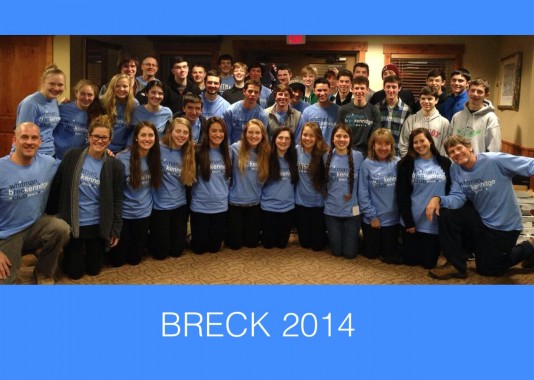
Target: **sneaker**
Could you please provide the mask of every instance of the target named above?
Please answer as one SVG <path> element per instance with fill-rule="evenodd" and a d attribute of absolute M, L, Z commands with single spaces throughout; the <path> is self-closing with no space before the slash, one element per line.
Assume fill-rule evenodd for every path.
<path fill-rule="evenodd" d="M 53 277 L 50 277 L 41 273 L 36 270 L 34 270 L 34 275 L 36 284 L 41 285 L 54 285 L 55 283 L 55 281 Z"/>
<path fill-rule="evenodd" d="M 441 280 L 447 280 L 452 278 L 465 279 L 467 276 L 467 272 L 462 272 L 458 271 L 455 267 L 449 264 L 441 267 L 433 269 L 428 272 L 429 276 L 436 279 Z"/>

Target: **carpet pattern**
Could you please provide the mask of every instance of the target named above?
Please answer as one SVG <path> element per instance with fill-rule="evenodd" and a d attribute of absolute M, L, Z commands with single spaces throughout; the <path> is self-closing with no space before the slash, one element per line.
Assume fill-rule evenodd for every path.
<path fill-rule="evenodd" d="M 534 270 L 523 269 L 519 265 L 510 269 L 504 276 L 496 278 L 479 276 L 475 271 L 475 262 L 468 262 L 469 271 L 467 279 L 461 280 L 438 281 L 428 277 L 427 270 L 421 267 L 413 267 L 402 265 L 389 265 L 377 260 L 371 260 L 359 255 L 351 260 L 332 256 L 330 251 L 315 252 L 303 249 L 297 243 L 296 236 L 292 236 L 289 246 L 285 249 L 246 248 L 235 251 L 225 247 L 220 253 L 197 255 L 188 250 L 181 256 L 160 261 L 147 257 L 137 266 L 126 265 L 119 268 L 105 267 L 98 276 L 85 276 L 78 280 L 72 280 L 60 274 L 56 284 L 382 284 L 386 285 L 393 284 L 534 284 Z M 20 269 L 18 283 L 25 284 L 32 283 L 33 266 L 36 259 L 34 255 L 24 256 L 23 264 Z M 443 256 L 437 265 L 444 263 Z"/>

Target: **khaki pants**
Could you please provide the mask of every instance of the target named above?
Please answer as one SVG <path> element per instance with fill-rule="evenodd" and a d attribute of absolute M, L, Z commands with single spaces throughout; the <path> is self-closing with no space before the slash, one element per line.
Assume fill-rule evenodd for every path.
<path fill-rule="evenodd" d="M 22 256 L 24 252 L 31 252 L 41 248 L 36 267 L 37 271 L 48 276 L 53 277 L 56 272 L 61 251 L 68 241 L 70 236 L 70 226 L 64 221 L 56 217 L 45 214 L 31 226 L 8 238 L 0 241 L 0 249 L 9 259 L 12 264 L 9 277 L 4 282 L 0 281 L 0 284 L 10 284 L 15 282 L 20 265 Z"/>

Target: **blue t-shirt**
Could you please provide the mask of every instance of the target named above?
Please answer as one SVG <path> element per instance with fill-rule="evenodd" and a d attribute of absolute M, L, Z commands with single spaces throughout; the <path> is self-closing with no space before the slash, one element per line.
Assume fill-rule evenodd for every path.
<path fill-rule="evenodd" d="M 223 92 L 230 89 L 234 86 L 235 82 L 234 76 L 230 75 L 229 76 L 224 78 L 222 77 L 220 77 L 221 83 L 219 91 L 219 93 L 221 96 Z"/>
<path fill-rule="evenodd" d="M 328 176 L 327 193 L 324 212 L 326 215 L 338 217 L 350 217 L 358 215 L 355 208 L 358 204 L 358 197 L 357 190 L 359 169 L 363 160 L 362 153 L 350 149 L 348 153 L 353 155 L 354 173 L 353 189 L 351 198 L 346 201 L 344 196 L 349 193 L 349 178 L 350 172 L 348 155 L 339 155 L 334 151 L 331 160 L 329 170 L 326 174 Z M 324 159 L 325 165 L 327 161 L 327 154 L 325 154 Z"/>
<path fill-rule="evenodd" d="M 265 111 L 257 104 L 251 109 L 247 109 L 243 108 L 243 101 L 238 101 L 230 106 L 224 113 L 224 118 L 228 131 L 229 143 L 232 144 L 240 140 L 246 123 L 252 119 L 260 119 L 266 128 L 268 121 L 268 117 Z"/>
<path fill-rule="evenodd" d="M 296 186 L 295 195 L 295 203 L 300 206 L 309 207 L 324 207 L 324 195 L 313 187 L 311 176 L 309 172 L 309 166 L 311 159 L 311 154 L 305 153 L 303 148 L 298 144 L 296 148 L 297 152 L 297 156 L 299 179 Z"/>
<path fill-rule="evenodd" d="M 325 141 L 329 146 L 331 140 L 332 132 L 337 123 L 339 106 L 333 103 L 326 108 L 323 108 L 317 103 L 306 108 L 303 112 L 296 131 L 295 134 L 297 142 L 299 142 L 301 133 L 303 126 L 306 122 L 316 122 L 320 128 Z"/>
<path fill-rule="evenodd" d="M 59 104 L 59 111 L 61 119 L 57 126 L 54 130 L 53 134 L 55 149 L 55 156 L 61 160 L 64 155 L 69 149 L 82 147 L 87 144 L 88 126 L 88 117 L 87 112 L 78 108 L 75 102 L 63 104 Z"/>
<path fill-rule="evenodd" d="M 294 186 L 291 182 L 291 177 L 289 169 L 289 165 L 285 158 L 281 157 L 277 157 L 280 165 L 280 180 L 276 181 L 267 181 L 263 187 L 261 197 L 261 209 L 267 211 L 282 213 L 294 209 L 295 203 L 295 190 Z"/>
<path fill-rule="evenodd" d="M 415 225 L 416 231 L 431 234 L 439 234 L 437 217 L 430 221 L 426 218 L 426 205 L 433 196 L 441 196 L 445 195 L 446 179 L 446 175 L 433 156 L 431 159 L 416 158 L 414 162 L 414 170 L 412 174 L 412 186 L 413 188 L 411 196 L 412 205 L 411 207 L 412 217 Z M 404 227 L 404 223 L 401 217 L 401 223 Z"/>
<path fill-rule="evenodd" d="M 515 175 L 534 176 L 534 158 L 517 156 L 501 153 L 479 153 L 474 167 L 468 170 L 463 168 L 456 164 L 451 164 L 451 190 L 448 196 L 441 198 L 441 206 L 448 208 L 460 208 L 467 198 L 472 201 L 484 224 L 489 228 L 502 231 L 522 230 L 521 212 L 518 206 L 511 178 Z"/>
<path fill-rule="evenodd" d="M 8 155 L 0 159 L 0 204 L 0 239 L 6 239 L 15 234 L 27 228 L 36 222 L 44 213 L 51 183 L 59 165 L 59 161 L 48 155 L 41 154 L 37 154 L 30 165 L 26 166 L 22 166 L 12 162 Z"/>
<path fill-rule="evenodd" d="M 116 158 L 123 163 L 125 169 L 124 174 L 124 195 L 122 215 L 123 219 L 135 219 L 147 217 L 152 213 L 153 201 L 150 184 L 151 175 L 150 174 L 146 157 L 141 158 L 141 186 L 135 189 L 131 186 L 130 167 L 130 158 L 131 154 L 130 150 L 125 150 L 117 155 Z"/>
<path fill-rule="evenodd" d="M 161 210 L 172 210 L 177 208 L 186 204 L 186 193 L 185 188 L 181 181 L 182 165 L 182 153 L 181 149 L 172 149 L 163 144 L 160 144 L 161 159 L 162 181 L 160 187 L 157 189 L 152 189 L 154 205 L 154 209 Z"/>
<path fill-rule="evenodd" d="M 34 122 L 40 129 L 41 143 L 38 152 L 49 155 L 54 155 L 55 151 L 54 144 L 53 132 L 60 121 L 60 115 L 57 99 L 49 99 L 39 92 L 35 92 L 24 99 L 19 104 L 17 108 L 17 114 L 16 123 L 17 125 L 24 122 Z"/>
<path fill-rule="evenodd" d="M 116 106 L 117 111 L 117 115 L 113 126 L 113 130 L 112 139 L 108 147 L 113 153 L 117 153 L 127 147 L 131 141 L 131 135 L 134 129 L 129 125 L 127 123 L 125 117 L 125 104 L 118 102 Z M 136 99 L 134 104 L 138 105 L 138 101 Z"/>
<path fill-rule="evenodd" d="M 396 186 L 398 156 L 390 161 L 378 161 L 368 158 L 364 160 L 360 168 L 358 184 L 358 193 L 360 208 L 364 223 L 371 224 L 371 220 L 377 218 L 380 220 L 380 225 L 385 227 L 399 224 L 399 212 L 396 197 Z"/>
<path fill-rule="evenodd" d="M 231 145 L 230 149 L 232 162 L 232 178 L 229 193 L 229 203 L 239 205 L 245 205 L 258 204 L 260 201 L 262 188 L 263 184 L 258 180 L 258 171 L 257 154 L 254 149 L 250 149 L 247 161 L 245 165 L 245 169 L 243 173 L 241 173 L 238 163 L 239 149 L 241 145 L 241 141 Z"/>
<path fill-rule="evenodd" d="M 202 115 L 207 119 L 213 116 L 223 117 L 225 111 L 230 107 L 230 103 L 220 96 L 220 95 L 213 101 L 208 100 L 205 95 L 204 91 L 201 96 L 203 103 Z"/>
<path fill-rule="evenodd" d="M 135 107 L 132 116 L 131 122 L 132 128 L 132 132 L 135 127 L 140 121 L 148 121 L 154 124 L 158 132 L 159 140 L 163 137 L 167 123 L 172 117 L 172 111 L 167 107 L 162 107 L 156 112 L 151 112 L 146 109 L 144 105 L 139 105 Z M 131 142 L 131 136 L 130 138 L 130 144 Z"/>
<path fill-rule="evenodd" d="M 191 211 L 200 213 L 209 214 L 224 212 L 228 210 L 229 179 L 225 178 L 225 166 L 223 156 L 218 148 L 212 148 L 209 150 L 210 168 L 210 178 L 208 182 L 203 179 L 199 169 L 197 172 L 197 180 L 192 187 Z"/>
<path fill-rule="evenodd" d="M 103 160 L 94 158 L 89 155 L 87 155 L 83 163 L 79 187 L 79 226 L 85 226 L 96 225 L 100 223 L 100 175 L 103 164 Z"/>

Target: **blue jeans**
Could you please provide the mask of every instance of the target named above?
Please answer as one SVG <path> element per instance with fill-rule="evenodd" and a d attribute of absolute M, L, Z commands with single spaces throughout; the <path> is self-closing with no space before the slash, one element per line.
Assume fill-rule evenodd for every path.
<path fill-rule="evenodd" d="M 349 259 L 356 257 L 358 250 L 358 239 L 361 220 L 361 216 L 345 217 L 338 217 L 325 215 L 325 219 L 328 233 L 330 248 L 334 256 L 342 256 Z"/>

